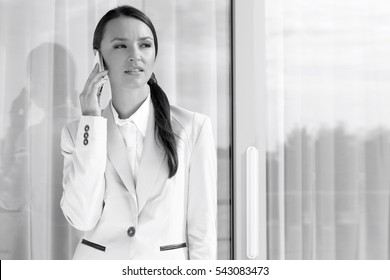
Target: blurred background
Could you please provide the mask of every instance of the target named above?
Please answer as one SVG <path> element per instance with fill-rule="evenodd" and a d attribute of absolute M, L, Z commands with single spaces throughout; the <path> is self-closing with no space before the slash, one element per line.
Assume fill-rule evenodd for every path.
<path fill-rule="evenodd" d="M 80 116 L 78 97 L 91 70 L 93 61 L 92 35 L 97 22 L 106 11 L 121 4 L 132 5 L 146 12 L 154 23 L 159 39 L 159 54 L 155 70 L 157 78 L 173 104 L 209 115 L 212 121 L 218 156 L 218 259 L 245 259 L 246 240 L 245 199 L 245 149 L 241 149 L 242 138 L 252 137 L 248 144 L 257 147 L 265 163 L 258 172 L 266 175 L 259 183 L 260 195 L 265 197 L 264 210 L 259 215 L 259 229 L 266 232 L 265 243 L 259 246 L 260 254 L 268 259 L 390 259 L 390 2 L 383 0 L 131 0 L 124 1 L 88 0 L 0 0 L 0 259 L 71 259 L 80 234 L 68 225 L 59 207 L 62 190 L 62 156 L 60 150 L 60 132 L 63 125 Z M 254 82 L 247 88 L 240 86 L 242 76 Z M 108 91 L 103 100 L 103 108 L 111 96 Z M 245 28 L 235 29 L 240 21 Z M 240 40 L 244 34 L 248 40 Z"/>

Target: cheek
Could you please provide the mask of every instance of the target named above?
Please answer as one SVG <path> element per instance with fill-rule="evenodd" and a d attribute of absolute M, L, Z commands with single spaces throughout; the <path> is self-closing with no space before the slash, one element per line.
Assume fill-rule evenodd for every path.
<path fill-rule="evenodd" d="M 120 53 L 116 54 L 109 53 L 104 56 L 104 60 L 105 62 L 106 68 L 112 71 L 115 71 L 116 68 L 119 68 L 121 60 L 123 64 L 123 58 L 118 54 Z"/>
<path fill-rule="evenodd" d="M 153 70 L 156 60 L 155 51 L 154 49 L 152 50 L 150 50 L 144 53 L 144 63 L 146 64 L 147 68 Z"/>
<path fill-rule="evenodd" d="M 153 55 L 151 58 L 150 56 L 147 60 L 147 64 L 149 69 L 153 69 L 155 64 L 155 59 Z"/>

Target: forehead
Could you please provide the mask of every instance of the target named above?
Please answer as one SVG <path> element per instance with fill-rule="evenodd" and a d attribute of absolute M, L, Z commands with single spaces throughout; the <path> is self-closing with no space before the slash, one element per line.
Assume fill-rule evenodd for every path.
<path fill-rule="evenodd" d="M 111 40 L 117 37 L 129 39 L 135 39 L 148 36 L 153 38 L 153 34 L 149 27 L 143 22 L 133 17 L 128 17 L 122 16 L 109 21 L 106 24 L 103 37 L 103 40 Z"/>

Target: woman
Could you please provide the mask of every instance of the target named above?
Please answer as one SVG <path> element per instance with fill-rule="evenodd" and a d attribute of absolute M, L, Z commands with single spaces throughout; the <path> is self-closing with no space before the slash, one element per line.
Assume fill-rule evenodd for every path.
<path fill-rule="evenodd" d="M 85 233 L 75 252 L 74 259 L 216 259 L 216 156 L 209 117 L 170 105 L 166 96 L 157 83 L 153 70 L 158 50 L 157 34 L 149 18 L 139 10 L 129 6 L 122 6 L 107 12 L 99 22 L 94 33 L 93 48 L 101 52 L 107 71 L 99 71 L 97 64 L 91 73 L 80 96 L 82 115 L 80 119 L 69 124 L 63 129 L 61 146 L 64 157 L 63 195 L 61 201 L 61 207 L 69 223 Z M 110 79 L 112 100 L 102 113 L 99 107 L 100 88 Z"/>

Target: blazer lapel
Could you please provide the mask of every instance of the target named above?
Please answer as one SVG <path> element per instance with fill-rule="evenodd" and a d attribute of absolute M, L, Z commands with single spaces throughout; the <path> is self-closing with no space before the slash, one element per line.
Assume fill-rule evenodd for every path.
<path fill-rule="evenodd" d="M 119 129 L 115 122 L 112 112 L 111 107 L 111 100 L 109 104 L 104 111 L 103 115 L 107 120 L 107 154 L 109 159 L 118 173 L 123 182 L 125 186 L 132 195 L 136 197 L 134 181 L 128 160 L 126 147 Z"/>
<path fill-rule="evenodd" d="M 138 201 L 138 205 L 139 213 L 141 212 L 149 196 L 151 191 L 156 184 L 158 176 L 160 175 L 165 177 L 165 181 L 168 177 L 168 172 L 166 168 L 162 168 L 165 161 L 165 151 L 157 145 L 156 141 L 155 132 L 155 127 L 154 108 L 151 102 L 150 108 L 147 128 L 143 151 L 139 167 L 138 176 L 136 185 L 136 189 Z M 159 174 L 163 172 L 166 174 Z"/>

